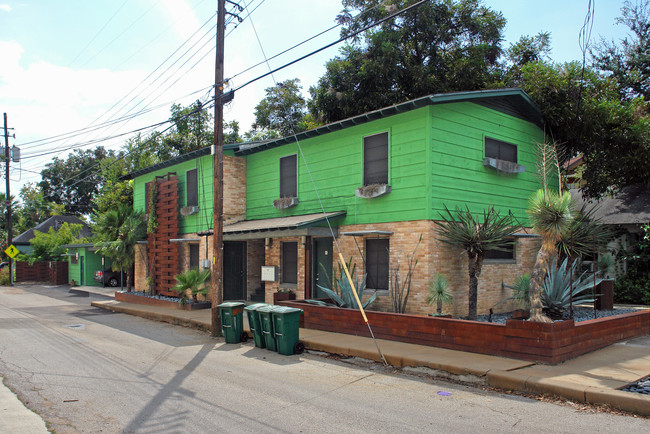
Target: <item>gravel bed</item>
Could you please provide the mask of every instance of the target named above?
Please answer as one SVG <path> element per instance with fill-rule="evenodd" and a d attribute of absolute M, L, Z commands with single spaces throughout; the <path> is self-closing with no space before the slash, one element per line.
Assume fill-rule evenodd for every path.
<path fill-rule="evenodd" d="M 579 307 L 574 307 L 574 321 L 579 322 L 594 319 L 594 312 L 593 308 Z M 598 318 L 613 316 L 629 313 L 637 312 L 639 309 L 633 309 L 619 308 L 614 310 L 608 310 L 596 311 Z M 491 323 L 505 324 L 506 320 L 511 318 L 512 314 L 510 313 L 505 313 L 501 314 L 493 314 Z M 480 315 L 476 320 L 483 322 L 489 322 L 489 315 Z M 567 310 L 564 315 L 563 320 L 569 319 L 569 311 Z"/>
<path fill-rule="evenodd" d="M 176 297 L 171 297 L 158 294 L 156 295 L 151 295 L 150 293 L 141 291 L 134 291 L 129 293 L 133 295 L 162 300 L 173 302 L 180 303 L 180 298 Z M 186 304 L 194 304 L 194 301 L 191 299 L 186 299 Z M 205 302 L 199 300 L 198 304 L 205 303 Z"/>
<path fill-rule="evenodd" d="M 621 390 L 629 392 L 639 393 L 647 395 L 650 395 L 650 374 L 636 382 L 630 384 Z"/>

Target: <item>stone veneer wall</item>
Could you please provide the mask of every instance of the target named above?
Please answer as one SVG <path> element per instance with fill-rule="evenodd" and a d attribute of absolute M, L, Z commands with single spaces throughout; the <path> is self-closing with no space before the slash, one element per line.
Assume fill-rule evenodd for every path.
<path fill-rule="evenodd" d="M 358 225 L 350 225 L 339 227 L 339 233 L 352 231 L 373 230 L 394 232 L 390 237 L 390 270 L 398 269 L 402 279 L 406 275 L 408 256 L 413 252 L 422 234 L 422 240 L 414 256 L 418 261 L 412 279 L 411 290 L 406 311 L 413 314 L 427 314 L 435 311 L 435 306 L 428 306 L 425 301 L 429 282 L 436 272 L 440 272 L 449 280 L 454 299 L 453 306 L 443 306 L 443 312 L 458 316 L 466 316 L 468 312 L 468 285 L 467 256 L 463 251 L 455 250 L 439 241 L 436 235 L 436 225 L 431 220 Z M 502 281 L 509 285 L 513 283 L 516 277 L 531 271 L 540 245 L 540 240 L 535 238 L 518 238 L 516 245 L 516 263 L 484 263 L 479 280 L 478 297 L 478 314 L 486 313 L 498 302 L 511 295 L 511 290 L 502 288 Z M 280 267 L 280 242 L 285 241 L 298 241 L 298 283 L 295 290 L 297 299 L 304 298 L 305 289 L 304 274 L 304 250 L 299 237 L 273 239 L 272 245 L 266 248 L 266 265 L 274 265 Z M 351 256 L 356 264 L 358 275 L 364 273 L 362 256 L 365 248 L 364 239 L 378 236 L 357 237 L 358 248 L 352 236 L 338 236 L 338 242 L 346 262 Z M 381 293 L 372 306 L 373 310 L 390 311 L 392 306 L 389 293 Z M 272 302 L 272 295 L 280 286 L 278 282 L 266 282 L 265 301 Z M 516 307 L 510 302 L 500 304 L 495 309 L 495 313 L 511 310 Z M 338 261 L 338 251 L 332 259 Z M 338 268 L 334 262 L 333 271 Z"/>

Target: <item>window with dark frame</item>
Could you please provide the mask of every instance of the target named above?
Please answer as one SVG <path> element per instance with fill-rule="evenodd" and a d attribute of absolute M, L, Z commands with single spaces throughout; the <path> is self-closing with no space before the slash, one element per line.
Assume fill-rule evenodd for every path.
<path fill-rule="evenodd" d="M 199 268 L 199 244 L 189 244 L 189 268 L 192 269 Z"/>
<path fill-rule="evenodd" d="M 198 169 L 193 169 L 186 172 L 186 192 L 187 206 L 198 206 Z"/>
<path fill-rule="evenodd" d="M 515 163 L 517 163 L 517 146 L 513 144 L 490 138 L 486 136 L 485 141 L 485 156 L 489 158 L 494 158 L 499 160 L 508 161 Z"/>
<path fill-rule="evenodd" d="M 389 276 L 389 239 L 366 239 L 366 272 L 367 276 L 366 287 L 373 290 L 388 290 Z"/>
<path fill-rule="evenodd" d="M 505 250 L 487 250 L 484 256 L 484 260 L 501 260 L 516 261 L 516 250 L 515 252 L 516 240 L 510 240 L 500 245 L 499 247 Z"/>
<path fill-rule="evenodd" d="M 297 251 L 298 247 L 297 242 L 281 242 L 281 283 L 290 284 L 297 284 Z"/>
<path fill-rule="evenodd" d="M 291 197 L 297 197 L 297 155 L 292 155 L 280 158 L 280 198 Z"/>
<path fill-rule="evenodd" d="M 366 137 L 364 137 L 363 152 L 363 186 L 378 184 L 388 184 L 388 132 L 382 133 Z"/>

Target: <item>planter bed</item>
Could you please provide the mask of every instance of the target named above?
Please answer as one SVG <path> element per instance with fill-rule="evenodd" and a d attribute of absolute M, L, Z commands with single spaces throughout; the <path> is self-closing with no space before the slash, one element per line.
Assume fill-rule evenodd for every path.
<path fill-rule="evenodd" d="M 637 312 L 576 323 L 572 320 L 549 323 L 537 323 L 508 319 L 505 324 L 501 324 L 417 315 L 365 311 L 374 334 L 377 338 L 513 358 L 555 364 L 607 346 L 618 341 L 650 333 L 650 309 Z M 300 321 L 300 327 L 369 337 L 369 332 L 358 310 L 313 305 L 300 300 L 296 301 L 283 301 L 278 304 L 304 309 Z"/>
<path fill-rule="evenodd" d="M 193 303 L 189 302 L 183 305 L 181 305 L 178 301 L 162 299 L 147 295 L 141 295 L 127 292 L 115 291 L 115 300 L 120 301 L 144 305 L 166 307 L 183 310 L 191 310 L 206 309 L 211 307 L 211 302 L 205 302 Z"/>

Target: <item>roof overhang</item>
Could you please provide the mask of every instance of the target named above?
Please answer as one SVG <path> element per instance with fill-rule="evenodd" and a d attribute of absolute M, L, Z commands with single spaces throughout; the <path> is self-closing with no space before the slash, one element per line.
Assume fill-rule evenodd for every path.
<path fill-rule="evenodd" d="M 253 239 L 286 237 L 305 236 L 338 236 L 338 229 L 334 227 L 330 228 L 326 223 L 344 218 L 347 213 L 345 211 L 311 214 L 255 220 L 246 220 L 223 226 L 223 237 L 224 241 L 236 241 Z M 207 236 L 212 235 L 213 231 L 209 230 L 196 234 L 202 236 Z"/>
<path fill-rule="evenodd" d="M 200 238 L 178 238 L 174 239 L 170 239 L 169 242 L 174 243 L 200 243 Z"/>
<path fill-rule="evenodd" d="M 394 233 L 390 231 L 370 230 L 362 230 L 360 231 L 356 231 L 342 232 L 341 235 L 348 236 L 369 236 L 373 235 L 378 236 L 386 236 L 391 235 Z"/>

